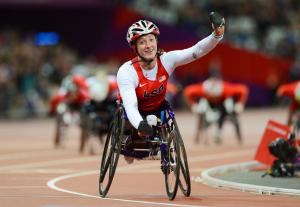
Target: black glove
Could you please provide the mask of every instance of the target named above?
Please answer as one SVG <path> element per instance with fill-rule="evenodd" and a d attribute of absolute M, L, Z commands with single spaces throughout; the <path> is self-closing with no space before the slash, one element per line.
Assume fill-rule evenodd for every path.
<path fill-rule="evenodd" d="M 217 12 L 211 12 L 209 16 L 210 21 L 213 25 L 214 28 L 221 27 L 219 26 L 225 25 L 225 21 L 223 17 Z"/>
<path fill-rule="evenodd" d="M 152 127 L 148 124 L 146 120 L 144 120 L 140 122 L 138 128 L 138 132 L 139 132 L 144 135 L 146 136 L 150 136 L 153 135 L 153 131 Z"/>

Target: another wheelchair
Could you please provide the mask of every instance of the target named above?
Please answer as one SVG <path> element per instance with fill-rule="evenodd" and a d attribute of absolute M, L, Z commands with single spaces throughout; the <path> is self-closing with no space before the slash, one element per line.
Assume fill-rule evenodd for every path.
<path fill-rule="evenodd" d="M 154 131 L 154 135 L 145 139 L 144 143 L 144 147 L 139 148 L 135 148 L 130 151 L 126 150 L 125 140 L 127 137 L 125 127 L 125 122 L 128 120 L 122 104 L 119 102 L 113 120 L 110 125 L 107 136 L 103 152 L 101 163 L 99 181 L 99 192 L 101 197 L 105 197 L 109 190 L 113 180 L 120 154 L 130 155 L 143 160 L 150 159 L 159 159 L 161 162 L 161 169 L 165 178 L 165 184 L 166 190 L 169 200 L 172 200 L 176 197 L 178 186 L 186 197 L 190 196 L 191 190 L 191 186 L 189 170 L 185 147 L 176 122 L 174 112 L 168 102 L 165 109 L 160 112 L 160 116 L 156 126 L 153 126 Z"/>
<path fill-rule="evenodd" d="M 62 146 L 65 141 L 66 137 L 67 129 L 70 125 L 75 125 L 79 124 L 80 120 L 80 115 L 79 111 L 81 106 L 79 105 L 74 104 L 60 103 L 57 108 L 57 111 L 55 123 L 55 132 L 54 143 L 55 147 L 59 147 Z"/>
<path fill-rule="evenodd" d="M 103 143 L 104 145 L 104 137 L 107 132 L 109 128 L 109 125 L 112 119 L 113 119 L 113 115 L 116 108 L 115 103 L 112 102 L 107 100 L 105 101 L 100 102 L 92 100 L 83 105 L 81 112 L 81 129 L 80 152 L 82 153 L 84 150 L 86 146 L 91 140 L 92 137 L 97 137 L 102 145 Z M 89 150 L 90 154 L 94 154 L 94 147 L 91 142 L 90 144 L 90 148 Z"/>
<path fill-rule="evenodd" d="M 235 127 L 238 141 L 241 142 L 242 140 L 240 126 L 238 118 L 238 114 L 234 111 L 234 100 L 231 98 L 225 99 L 224 103 L 218 104 L 212 104 L 208 102 L 205 98 L 201 98 L 199 101 L 198 106 L 198 119 L 197 128 L 195 136 L 195 143 L 199 143 L 201 139 L 204 139 L 204 143 L 208 145 L 208 142 L 207 137 L 208 139 L 207 131 L 209 127 L 215 124 L 217 124 L 218 128 L 222 129 L 225 122 L 227 120 L 233 123 Z M 220 140 L 216 139 L 216 141 L 220 142 L 222 140 Z M 220 139 L 220 137 L 216 137 L 218 138 Z"/>

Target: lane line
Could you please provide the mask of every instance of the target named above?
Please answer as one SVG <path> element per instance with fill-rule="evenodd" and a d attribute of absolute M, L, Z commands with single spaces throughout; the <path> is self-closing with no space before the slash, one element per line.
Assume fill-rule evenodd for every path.
<path fill-rule="evenodd" d="M 39 162 L 20 164 L 11 165 L 5 166 L 1 166 L 0 168 L 0 172 L 3 172 L 7 171 L 24 169 L 42 167 L 47 167 L 57 165 L 63 165 L 71 163 L 73 164 L 76 163 L 84 163 L 88 162 L 98 161 L 102 158 L 100 157 L 77 157 L 79 158 L 74 158 L 58 160 L 53 160 L 49 161 Z M 226 158 L 230 158 L 234 157 L 239 156 L 254 154 L 255 149 L 245 149 L 243 150 L 235 151 L 233 152 L 219 153 L 208 155 L 203 155 L 191 157 L 188 157 L 188 161 L 190 162 L 205 161 L 209 161 L 219 159 L 220 157 L 224 159 Z M 148 167 L 153 167 L 159 165 L 157 161 L 156 164 L 153 164 Z M 134 165 L 133 168 L 134 170 Z"/>
<path fill-rule="evenodd" d="M 79 158 L 74 158 L 59 160 L 55 160 L 40 162 L 31 163 L 19 164 L 4 166 L 0 167 L 0 172 L 11 170 L 22 169 L 38 167 L 44 167 L 58 165 L 62 165 L 72 163 L 72 164 L 75 163 L 89 162 L 99 160 L 99 157 L 77 157 Z"/>
<path fill-rule="evenodd" d="M 123 202 L 136 203 L 148 204 L 162 206 L 167 206 L 186 207 L 208 207 L 206 206 L 195 205 L 181 204 L 165 203 L 159 202 L 155 202 L 136 200 L 123 199 L 111 198 L 107 197 L 105 198 L 99 197 L 99 196 L 76 192 L 57 187 L 56 184 L 57 182 L 68 179 L 81 176 L 92 175 L 96 173 L 94 172 L 96 171 L 88 171 L 86 172 L 78 173 L 67 175 L 61 176 L 53 179 L 47 182 L 47 186 L 52 189 L 54 190 L 80 196 L 94 198 L 105 200 L 110 200 Z M 98 171 L 96 172 L 97 174 L 98 172 Z"/>
<path fill-rule="evenodd" d="M 53 149 L 46 149 L 42 150 L 39 150 L 27 152 L 12 153 L 0 154 L 0 161 L 11 160 L 17 160 L 26 158 L 35 157 L 37 156 L 37 154 L 44 156 L 50 154 L 56 154 L 63 155 L 68 154 L 72 155 L 72 152 L 68 151 L 56 151 Z M 42 153 L 42 154 L 39 153 L 43 152 Z"/>
<path fill-rule="evenodd" d="M 18 188 L 16 189 L 25 188 L 44 188 L 47 186 L 42 185 L 44 186 L 0 186 L 0 189 L 11 189 Z"/>
<path fill-rule="evenodd" d="M 156 202 L 152 202 L 136 200 L 121 199 L 111 198 L 102 198 L 97 195 L 92 195 L 73 191 L 61 188 L 56 186 L 56 183 L 60 182 L 60 181 L 68 179 L 82 176 L 98 174 L 99 173 L 98 169 L 97 171 L 90 171 L 75 173 L 67 175 L 65 175 L 52 179 L 47 182 L 47 186 L 52 189 L 55 190 L 62 192 L 76 195 L 86 197 L 101 199 L 105 199 L 124 202 L 139 203 L 157 205 L 171 206 L 194 207 L 205 207 L 203 206 L 199 206 L 184 204 L 175 204 Z M 189 160 L 189 162 L 208 161 L 209 161 L 222 158 L 230 158 L 239 156 L 248 155 L 253 153 L 253 149 L 249 149 L 251 150 L 242 150 L 233 152 L 223 153 L 216 154 L 208 156 L 203 156 L 205 155 L 192 157 Z M 130 165 L 122 167 L 120 167 L 116 170 L 119 172 L 129 172 L 131 171 L 136 172 L 137 169 L 154 168 L 152 167 L 157 166 L 157 163 L 148 163 L 150 164 L 145 164 L 132 166 Z"/>

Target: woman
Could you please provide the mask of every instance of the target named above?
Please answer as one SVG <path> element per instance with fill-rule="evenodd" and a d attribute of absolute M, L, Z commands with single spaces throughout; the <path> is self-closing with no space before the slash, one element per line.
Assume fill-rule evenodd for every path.
<path fill-rule="evenodd" d="M 117 76 L 117 80 L 121 98 L 130 123 L 138 132 L 141 137 L 152 134 L 152 128 L 143 117 L 149 114 L 155 114 L 155 112 L 163 108 L 165 101 L 167 81 L 169 77 L 174 71 L 176 67 L 189 63 L 205 55 L 209 52 L 219 43 L 223 36 L 225 28 L 225 21 L 223 17 L 216 12 L 211 12 L 210 17 L 213 31 L 212 34 L 197 43 L 193 46 L 186 49 L 167 52 L 161 52 L 158 48 L 158 37 L 160 34 L 158 27 L 152 22 L 145 20 L 141 20 L 132 24 L 127 33 L 127 40 L 130 46 L 136 54 L 135 58 L 123 64 L 119 69 Z"/>

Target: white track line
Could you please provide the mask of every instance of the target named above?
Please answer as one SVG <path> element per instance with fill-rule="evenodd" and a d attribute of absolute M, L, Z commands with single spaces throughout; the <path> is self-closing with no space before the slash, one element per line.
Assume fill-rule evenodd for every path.
<path fill-rule="evenodd" d="M 205 206 L 200 206 L 181 204 L 172 204 L 168 203 L 150 202 L 146 201 L 130 200 L 125 199 L 107 198 L 102 198 L 98 196 L 86 194 L 78 192 L 72 191 L 57 187 L 56 183 L 60 181 L 76 177 L 98 174 L 100 172 L 98 171 L 86 171 L 88 172 L 83 172 L 75 173 L 58 177 L 48 181 L 47 186 L 52 189 L 55 190 L 62 192 L 68 193 L 81 196 L 101 199 L 105 199 L 124 202 L 139 203 L 148 204 L 159 205 L 170 206 L 193 207 L 203 207 Z M 253 149 L 249 150 L 246 150 L 231 152 L 215 154 L 207 156 L 202 155 L 202 156 L 189 157 L 189 162 L 208 161 L 214 160 L 222 158 L 230 158 L 239 156 L 248 155 L 253 153 Z M 137 165 L 129 165 L 121 167 L 120 167 L 116 170 L 119 172 L 130 172 L 138 170 L 136 169 L 141 169 L 152 168 L 156 166 L 158 166 L 157 162 L 153 163 L 152 161 L 152 163 Z"/>
<path fill-rule="evenodd" d="M 56 160 L 41 162 L 30 163 L 20 164 L 5 166 L 0 167 L 0 172 L 3 171 L 14 170 L 18 169 L 22 169 L 38 167 L 45 167 L 57 165 L 61 165 L 71 163 L 82 163 L 82 162 L 86 163 L 86 162 L 99 160 L 99 157 L 79 157 L 77 158 L 73 158 L 60 160 Z"/>
<path fill-rule="evenodd" d="M 98 197 L 100 196 L 86 194 L 68 190 L 60 188 L 56 186 L 56 183 L 60 181 L 76 177 L 84 176 L 89 175 L 97 174 L 99 172 L 97 171 L 87 171 L 89 172 L 84 172 L 71 174 L 58 177 L 51 180 L 47 182 L 47 186 L 52 189 L 58 191 L 76 195 L 86 197 L 101 199 L 106 200 L 110 200 L 124 202 L 135 203 L 148 204 L 162 206 L 168 206 L 187 207 L 208 207 L 206 206 L 195 205 L 168 203 L 154 202 L 135 200 L 122 199 L 112 198 L 104 198 Z"/>
<path fill-rule="evenodd" d="M 46 149 L 42 150 L 30 151 L 26 152 L 12 153 L 0 154 L 0 161 L 3 160 L 15 160 L 33 157 L 34 157 L 38 156 L 36 155 L 42 152 L 40 155 L 44 156 L 49 154 L 53 154 L 51 155 L 55 154 L 53 153 L 58 154 L 59 152 L 59 155 L 70 154 L 71 156 L 71 152 L 67 151 L 54 151 L 54 149 Z"/>
<path fill-rule="evenodd" d="M 16 170 L 22 170 L 32 168 L 37 168 L 53 166 L 58 165 L 63 165 L 71 163 L 73 164 L 76 163 L 82 163 L 98 161 L 100 157 L 76 157 L 78 158 L 74 158 L 59 160 L 53 160 L 49 161 L 39 162 L 20 164 L 11 165 L 5 166 L 1 166 L 0 168 L 0 172 L 4 172 Z M 207 155 L 203 155 L 191 157 L 188 157 L 188 161 L 191 162 L 206 161 L 210 161 L 222 158 L 222 159 L 229 158 L 246 155 L 250 155 L 254 153 L 255 149 L 246 149 L 244 150 L 240 150 L 232 152 L 219 153 Z M 152 167 L 158 166 L 159 162 L 154 161 L 151 165 L 147 164 L 147 166 Z M 131 166 L 131 169 L 135 169 L 136 166 Z M 153 161 L 148 161 L 151 162 Z"/>

